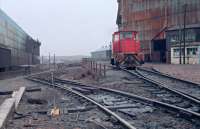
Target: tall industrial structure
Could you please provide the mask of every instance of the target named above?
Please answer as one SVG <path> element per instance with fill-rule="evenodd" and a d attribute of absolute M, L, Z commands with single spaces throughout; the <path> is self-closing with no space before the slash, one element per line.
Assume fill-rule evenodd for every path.
<path fill-rule="evenodd" d="M 9 17 L 1 10 L 0 11 L 0 71 L 3 71 L 15 68 L 21 65 L 30 65 L 39 64 L 40 48 L 41 43 L 37 40 L 35 40 L 32 38 L 25 32 Z"/>
<path fill-rule="evenodd" d="M 145 55 L 145 60 L 148 61 L 160 62 L 177 63 L 183 63 L 184 59 L 186 63 L 200 63 L 200 7 L 200 0 L 118 0 L 118 6 L 119 4 L 118 11 L 117 22 L 119 30 L 134 30 L 139 32 L 141 43 L 142 50 Z"/>

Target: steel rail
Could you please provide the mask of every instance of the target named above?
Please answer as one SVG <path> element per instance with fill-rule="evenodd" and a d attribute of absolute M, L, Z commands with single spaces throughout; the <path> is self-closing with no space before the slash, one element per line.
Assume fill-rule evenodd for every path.
<path fill-rule="evenodd" d="M 102 110 L 108 114 L 114 117 L 122 124 L 129 129 L 137 129 L 133 126 L 128 122 L 115 113 L 110 110 L 104 106 L 100 104 L 95 101 L 84 95 L 79 92 L 75 91 L 68 87 L 62 85 L 54 84 L 54 85 L 48 82 L 36 79 L 30 78 L 31 77 L 27 78 L 28 80 L 33 81 L 38 83 L 42 83 L 42 84 L 56 87 L 60 89 L 68 91 L 85 99 L 97 106 Z"/>
<path fill-rule="evenodd" d="M 145 68 L 146 69 L 139 67 L 136 68 L 139 70 L 148 71 L 149 72 L 160 75 L 161 76 L 168 77 L 166 78 L 174 79 L 180 81 L 184 83 L 190 84 L 198 86 L 200 86 L 200 83 L 194 82 L 187 80 L 186 80 L 172 76 L 168 74 L 160 72 L 160 71 L 154 68 L 153 67 L 153 71 L 149 70 Z"/>
<path fill-rule="evenodd" d="M 183 97 L 197 104 L 200 104 L 200 101 L 199 100 L 194 98 L 195 97 L 191 97 L 191 96 L 174 89 L 172 89 L 166 86 L 165 84 L 154 80 L 146 77 L 138 71 L 136 71 L 138 74 L 132 72 L 128 70 L 122 68 L 120 69 L 130 74 L 138 77 L 148 82 L 158 86 L 167 90 Z"/>
<path fill-rule="evenodd" d="M 147 98 L 132 94 L 133 93 L 129 93 L 113 89 L 101 87 L 88 85 L 84 84 L 80 82 L 78 82 L 67 80 L 57 79 L 55 80 L 59 80 L 61 84 L 62 83 L 69 84 L 79 86 L 89 87 L 98 88 L 98 89 L 114 93 L 123 95 L 129 97 L 134 98 L 134 99 L 148 103 L 150 103 L 157 106 L 164 107 L 167 109 L 170 109 L 183 115 L 187 115 L 189 117 L 200 119 L 200 114 L 183 108 L 179 107 L 169 104 L 162 102 Z"/>

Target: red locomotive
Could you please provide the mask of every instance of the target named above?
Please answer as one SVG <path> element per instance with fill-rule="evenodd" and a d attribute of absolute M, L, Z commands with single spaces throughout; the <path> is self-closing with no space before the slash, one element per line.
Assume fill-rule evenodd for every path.
<path fill-rule="evenodd" d="M 111 63 L 112 65 L 116 65 L 118 66 L 123 65 L 127 68 L 134 68 L 139 65 L 143 63 L 143 54 L 141 53 L 140 42 L 138 36 L 138 32 L 134 31 L 118 31 L 120 32 L 115 32 L 113 35 L 112 52 L 112 56 Z"/>

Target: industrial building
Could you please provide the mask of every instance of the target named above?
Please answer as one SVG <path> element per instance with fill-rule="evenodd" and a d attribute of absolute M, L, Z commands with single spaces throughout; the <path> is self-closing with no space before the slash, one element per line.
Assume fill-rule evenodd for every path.
<path fill-rule="evenodd" d="M 185 41 L 186 39 L 185 50 L 186 54 L 185 59 L 185 63 L 188 64 L 200 64 L 200 28 L 198 24 L 196 25 L 188 25 L 184 28 L 186 28 L 186 36 Z M 167 41 L 166 39 L 167 44 L 170 44 L 171 50 L 171 63 L 174 64 L 179 64 L 181 61 L 183 65 L 183 58 L 184 48 L 183 46 L 180 50 L 180 40 L 179 40 L 180 38 L 182 42 L 183 40 L 183 36 L 181 37 L 179 36 L 184 34 L 179 34 L 184 32 L 182 31 L 180 32 L 179 28 L 175 27 L 167 30 L 166 33 Z M 182 56 L 179 55 L 181 54 Z"/>
<path fill-rule="evenodd" d="M 4 71 L 17 68 L 20 66 L 25 65 L 32 65 L 39 64 L 40 62 L 39 58 L 40 54 L 40 49 L 41 43 L 37 40 L 35 40 L 29 36 L 26 32 L 24 32 L 22 28 L 17 25 L 14 21 L 1 10 L 0 11 L 0 71 Z"/>
<path fill-rule="evenodd" d="M 107 46 L 105 46 L 93 52 L 91 52 L 91 55 L 92 59 L 104 61 L 112 59 L 111 58 L 111 48 Z"/>
<path fill-rule="evenodd" d="M 182 62 L 185 58 L 185 63 L 200 63 L 199 58 L 200 60 L 200 52 L 199 48 L 200 44 L 199 38 L 200 18 L 200 0 L 118 0 L 118 6 L 119 4 L 118 11 L 117 22 L 119 30 L 133 30 L 139 32 L 139 36 L 141 43 L 141 47 L 145 57 L 145 61 L 161 62 L 166 63 L 174 63 L 176 64 Z M 180 49 L 184 52 L 179 51 Z M 183 51 L 185 47 L 185 52 Z"/>

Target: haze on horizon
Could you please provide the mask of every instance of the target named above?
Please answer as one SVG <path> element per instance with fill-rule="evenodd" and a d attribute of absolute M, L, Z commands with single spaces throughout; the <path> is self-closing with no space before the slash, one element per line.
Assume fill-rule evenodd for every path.
<path fill-rule="evenodd" d="M 116 22 L 117 8 L 117 0 L 60 0 L 22 0 L 1 0 L 0 2 L 2 10 L 9 16 L 25 31 L 31 36 L 38 39 L 42 42 L 41 51 L 41 55 L 48 55 L 49 52 L 54 53 L 59 56 L 84 55 L 89 55 L 91 51 L 93 51 L 99 48 L 104 45 L 108 45 L 112 38 L 112 33 L 117 30 Z"/>

